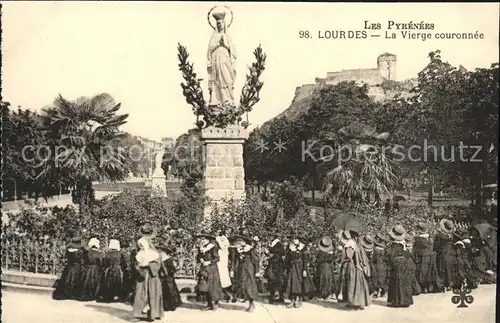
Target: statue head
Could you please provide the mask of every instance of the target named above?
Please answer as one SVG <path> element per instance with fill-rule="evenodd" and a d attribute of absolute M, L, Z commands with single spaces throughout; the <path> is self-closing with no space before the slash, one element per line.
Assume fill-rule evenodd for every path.
<path fill-rule="evenodd" d="M 218 12 L 212 14 L 213 17 L 216 21 L 216 27 L 218 32 L 224 32 L 226 28 L 225 19 L 225 12 Z"/>

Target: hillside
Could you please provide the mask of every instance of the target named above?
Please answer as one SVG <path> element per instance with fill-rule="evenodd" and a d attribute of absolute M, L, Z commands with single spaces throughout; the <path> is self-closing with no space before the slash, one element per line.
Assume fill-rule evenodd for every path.
<path fill-rule="evenodd" d="M 326 85 L 334 85 L 343 82 L 353 81 L 360 85 L 365 84 L 369 86 L 369 96 L 377 102 L 383 102 L 391 100 L 398 96 L 407 97 L 411 95 L 410 90 L 416 86 L 417 79 L 412 79 L 401 81 L 394 80 L 396 73 L 396 56 L 388 53 L 384 53 L 377 58 L 377 68 L 368 68 L 345 70 L 334 72 L 328 72 L 326 78 L 316 78 L 315 83 L 302 85 L 296 88 L 294 97 L 289 107 L 274 118 L 286 117 L 287 119 L 294 120 L 300 115 L 306 112 L 309 108 L 314 90 Z M 262 125 L 261 128 L 266 128 L 273 118 Z"/>

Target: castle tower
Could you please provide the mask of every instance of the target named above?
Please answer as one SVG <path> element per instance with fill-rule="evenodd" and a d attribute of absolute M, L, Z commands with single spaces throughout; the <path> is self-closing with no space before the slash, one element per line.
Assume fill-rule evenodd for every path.
<path fill-rule="evenodd" d="M 396 55 L 388 53 L 385 53 L 377 57 L 377 64 L 379 71 L 380 75 L 384 78 L 388 80 L 395 80 L 396 78 Z"/>

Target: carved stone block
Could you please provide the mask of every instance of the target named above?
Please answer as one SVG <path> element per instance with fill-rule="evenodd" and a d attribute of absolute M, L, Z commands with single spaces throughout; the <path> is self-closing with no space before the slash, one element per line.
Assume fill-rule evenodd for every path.
<path fill-rule="evenodd" d="M 243 161 L 243 144 L 248 135 L 244 128 L 237 126 L 229 126 L 223 129 L 214 127 L 209 127 L 201 131 L 201 140 L 204 147 L 203 152 L 204 155 L 202 159 L 205 163 L 204 174 L 204 187 L 206 196 L 216 203 L 224 199 L 235 199 L 237 200 L 245 198 L 245 187 Z"/>

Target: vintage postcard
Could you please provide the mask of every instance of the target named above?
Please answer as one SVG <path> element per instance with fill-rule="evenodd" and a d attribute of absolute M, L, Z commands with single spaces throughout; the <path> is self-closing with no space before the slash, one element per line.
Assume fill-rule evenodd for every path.
<path fill-rule="evenodd" d="M 195 323 L 251 322 L 293 323 L 309 322 L 496 323 L 499 73 L 499 3 L 335 3 L 331 2 L 1 1 L 2 275 L 1 321 L 8 323 L 172 322 Z"/>

